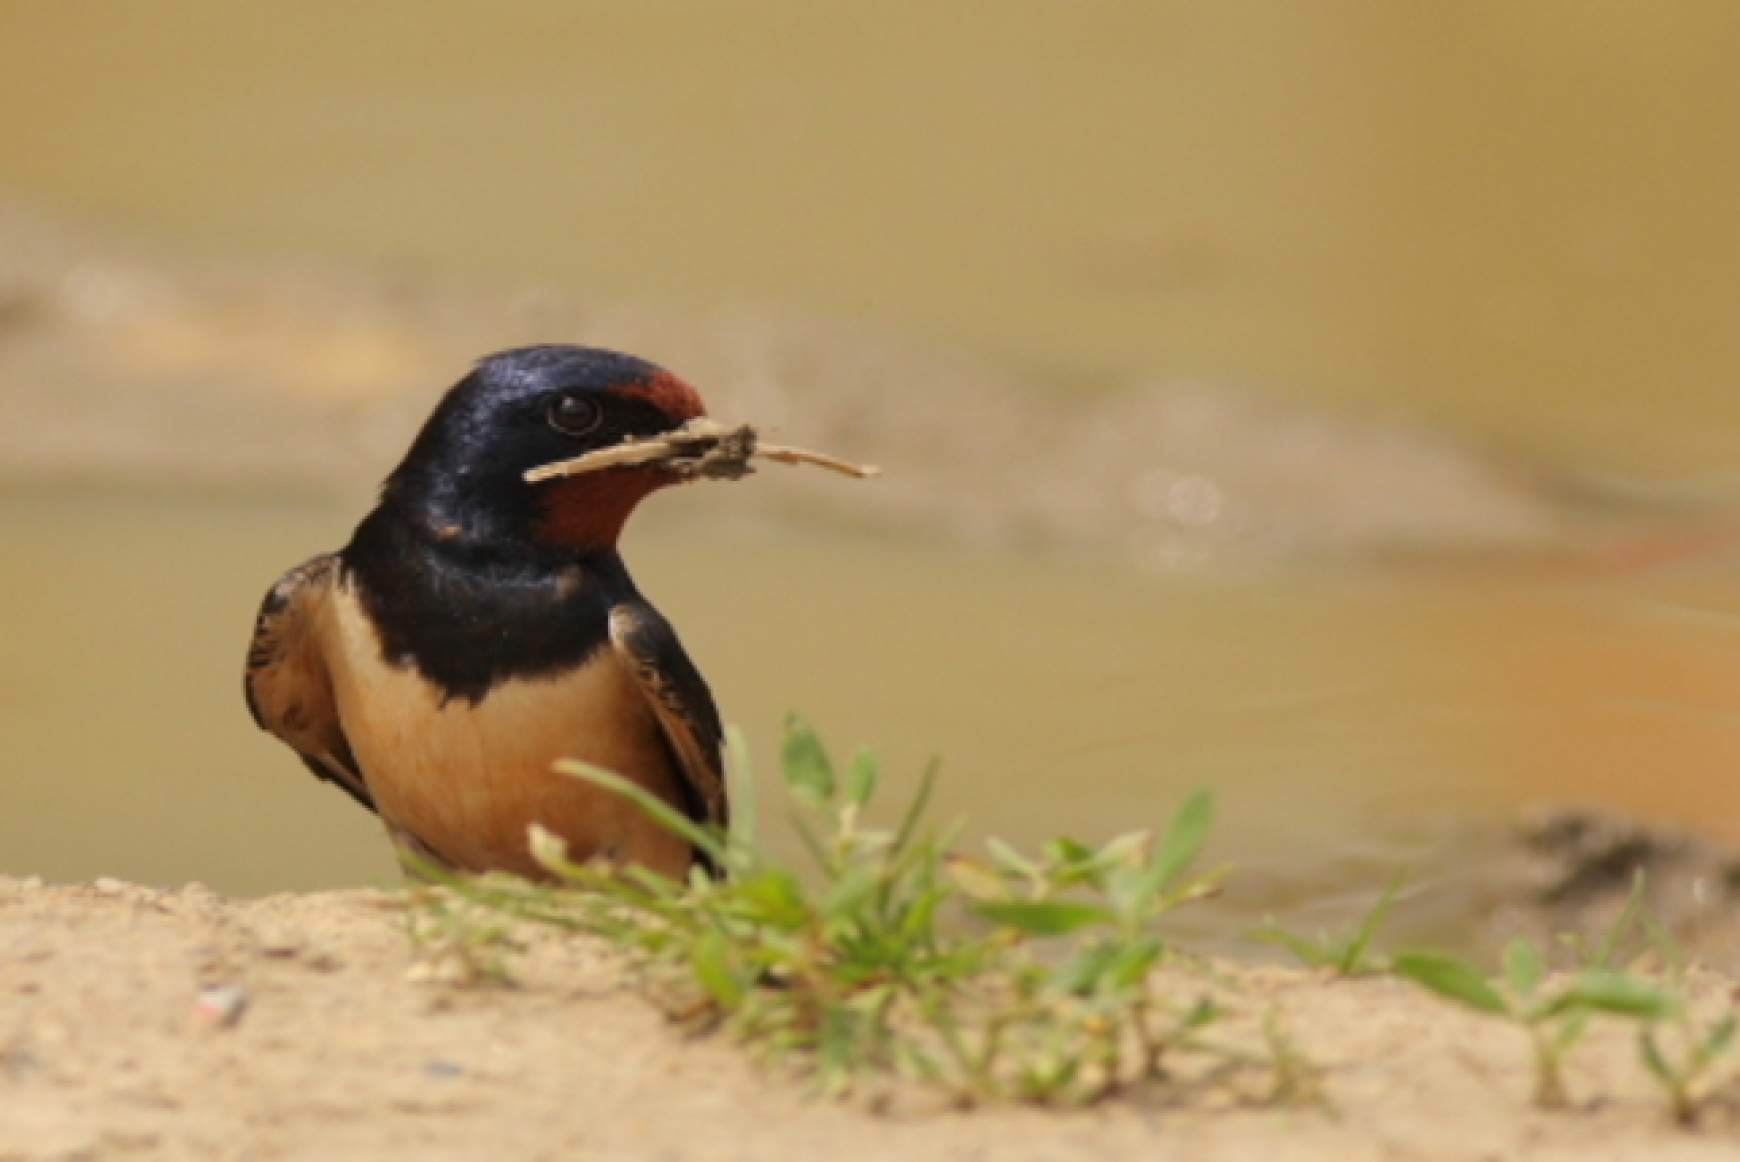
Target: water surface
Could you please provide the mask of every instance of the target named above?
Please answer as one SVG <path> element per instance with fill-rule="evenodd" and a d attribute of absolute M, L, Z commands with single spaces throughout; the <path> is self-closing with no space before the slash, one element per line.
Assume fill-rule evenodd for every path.
<path fill-rule="evenodd" d="M 406 1 L 266 8 L 218 0 L 171 4 L 6 4 L 0 15 L 0 188 L 161 237 L 169 247 L 235 254 L 323 253 L 399 271 L 479 269 L 602 293 L 776 303 L 960 341 L 1027 367 L 1199 379 L 1308 402 L 1392 409 L 1609 470 L 1732 484 L 1740 457 L 1740 150 L 1740 9 L 1729 0 L 1629 6 L 1475 0 L 1452 5 L 1254 2 L 999 6 L 996 15 L 902 0 L 847 13 L 797 2 L 608 5 L 529 0 L 512 8 Z"/>
<path fill-rule="evenodd" d="M 730 719 L 746 727 L 768 778 L 784 712 L 801 709 L 842 749 L 869 741 L 885 756 L 896 798 L 933 752 L 945 760 L 937 814 L 1024 843 L 1066 831 L 1090 839 L 1159 824 L 1192 787 L 1214 786 L 1222 808 L 1212 856 L 1241 868 L 1222 912 L 1244 922 L 1275 906 L 1330 913 L 1404 866 L 1425 884 L 1453 883 L 1510 808 L 1539 801 L 1597 801 L 1740 839 L 1740 781 L 1729 777 L 1740 738 L 1740 583 L 1721 560 L 1647 579 L 1499 563 L 1273 570 L 1235 576 L 1143 575 L 1116 565 L 969 554 L 812 534 L 711 535 L 658 509 L 730 500 L 720 487 L 661 498 L 626 547 L 642 587 L 677 623 Z M 253 728 L 240 699 L 240 666 L 258 594 L 283 567 L 346 536 L 350 514 L 326 502 L 14 490 L 0 499 L 11 567 L 0 572 L 6 651 L 0 662 L 0 753 L 7 755 L 6 809 L 0 813 L 0 869 L 74 880 L 108 873 L 163 884 L 198 878 L 230 892 L 256 892 L 385 881 L 394 873 L 374 820 L 306 773 L 285 748 Z"/>

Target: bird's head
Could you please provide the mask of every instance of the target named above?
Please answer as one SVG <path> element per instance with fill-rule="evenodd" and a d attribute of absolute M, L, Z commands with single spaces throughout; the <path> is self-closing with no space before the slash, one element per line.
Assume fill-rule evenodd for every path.
<path fill-rule="evenodd" d="M 440 541 L 499 552 L 517 545 L 555 553 L 612 548 L 633 508 L 650 493 L 682 478 L 668 467 L 657 463 L 620 467 L 568 478 L 528 484 L 523 476 L 529 469 L 635 439 L 664 434 L 706 413 L 695 389 L 659 367 L 627 354 L 578 346 L 544 345 L 514 349 L 486 357 L 443 398 L 384 487 L 383 503 L 398 508 Z"/>

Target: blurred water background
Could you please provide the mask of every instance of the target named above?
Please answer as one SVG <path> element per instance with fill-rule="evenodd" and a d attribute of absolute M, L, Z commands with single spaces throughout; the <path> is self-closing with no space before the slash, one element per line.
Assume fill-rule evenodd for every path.
<path fill-rule="evenodd" d="M 65 878 L 110 874 L 252 892 L 389 879 L 377 829 L 250 725 L 239 701 L 239 667 L 254 603 L 281 568 L 341 541 L 433 399 L 479 353 L 534 339 L 594 342 L 650 356 L 700 385 L 718 413 L 887 468 L 874 487 L 796 471 L 659 497 L 625 546 L 644 588 L 678 623 L 726 709 L 770 758 L 783 712 L 801 708 L 842 744 L 873 741 L 905 783 L 933 750 L 946 758 L 941 810 L 1018 841 L 1156 824 L 1190 786 L 1220 790 L 1217 855 L 1244 868 L 1226 914 L 1339 915 L 1403 865 L 1424 885 L 1415 914 L 1453 933 L 1491 894 L 1482 879 L 1519 809 L 1577 801 L 1728 842 L 1740 838 L 1740 585 L 1736 584 L 1740 447 L 1740 10 L 1724 0 L 1645 6 L 1566 3 L 1101 5 L 469 4 L 16 3 L 0 3 L 0 691 L 0 870 Z"/>

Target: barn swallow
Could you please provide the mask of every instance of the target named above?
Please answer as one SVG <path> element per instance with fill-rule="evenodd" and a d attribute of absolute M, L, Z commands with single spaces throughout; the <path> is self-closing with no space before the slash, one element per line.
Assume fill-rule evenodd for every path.
<path fill-rule="evenodd" d="M 379 815 L 397 844 L 453 870 L 544 874 L 528 853 L 528 825 L 537 822 L 565 840 L 572 858 L 610 857 L 680 878 L 700 856 L 617 795 L 551 771 L 557 759 L 576 758 L 624 775 L 699 822 L 724 826 L 727 816 L 719 717 L 711 693 L 668 622 L 638 591 L 616 547 L 623 526 L 641 499 L 684 477 L 670 464 L 650 463 L 528 484 L 528 469 L 671 431 L 706 413 L 697 391 L 667 371 L 632 356 L 591 348 L 545 344 L 486 356 L 443 397 L 345 547 L 294 567 L 267 592 L 245 662 L 245 695 L 256 723 L 295 749 L 309 769 Z"/>

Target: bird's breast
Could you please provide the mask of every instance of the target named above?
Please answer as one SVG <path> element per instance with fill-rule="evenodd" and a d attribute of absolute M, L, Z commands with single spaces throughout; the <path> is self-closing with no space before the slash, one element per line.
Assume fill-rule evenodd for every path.
<path fill-rule="evenodd" d="M 527 851 L 527 826 L 536 821 L 567 840 L 574 859 L 608 854 L 680 876 L 691 858 L 687 846 L 619 797 L 550 769 L 558 759 L 574 758 L 619 772 L 669 801 L 677 803 L 677 778 L 652 707 L 608 643 L 572 666 L 542 676 L 502 678 L 475 701 L 447 696 L 414 666 L 388 660 L 362 602 L 347 583 L 335 591 L 324 639 L 339 717 L 378 810 L 389 825 L 409 832 L 444 860 L 464 869 L 539 874 Z"/>

